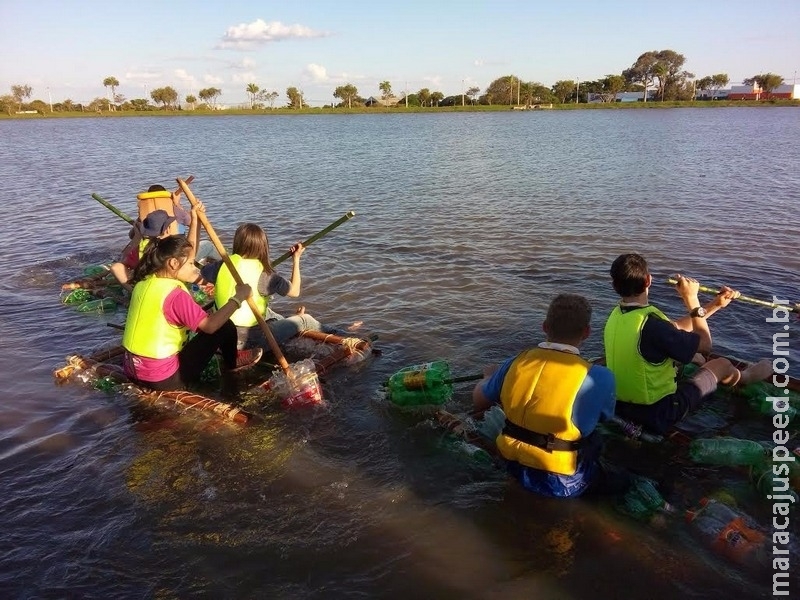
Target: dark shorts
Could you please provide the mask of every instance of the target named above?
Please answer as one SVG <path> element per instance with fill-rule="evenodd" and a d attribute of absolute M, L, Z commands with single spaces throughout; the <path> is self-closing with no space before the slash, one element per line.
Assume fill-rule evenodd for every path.
<path fill-rule="evenodd" d="M 679 382 L 675 392 L 650 405 L 644 405 L 618 401 L 616 405 L 615 413 L 624 419 L 638 423 L 651 432 L 662 435 L 683 418 L 691 411 L 696 410 L 703 400 L 716 389 L 716 379 L 709 371 L 702 369 L 692 379 Z"/>

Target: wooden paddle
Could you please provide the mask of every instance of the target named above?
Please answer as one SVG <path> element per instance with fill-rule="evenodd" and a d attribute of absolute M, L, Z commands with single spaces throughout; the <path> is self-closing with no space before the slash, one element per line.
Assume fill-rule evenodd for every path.
<path fill-rule="evenodd" d="M 279 365 L 290 380 L 294 377 L 292 371 L 267 323 L 251 295 L 247 299 L 248 305 L 253 313 Z M 198 218 L 204 227 L 215 248 L 228 268 L 236 283 L 240 285 L 244 283 L 221 241 L 203 211 L 197 211 Z M 193 207 L 197 207 L 198 201 L 185 180 L 177 179 L 179 186 Z"/>
<path fill-rule="evenodd" d="M 770 308 L 780 308 L 789 312 L 792 312 L 800 314 L 800 304 L 779 304 L 772 302 L 762 300 L 744 295 L 740 295 L 736 300 Z M 720 293 L 720 289 L 700 285 L 698 289 L 702 292 L 708 293 L 716 295 Z M 673 285 L 677 285 L 677 280 L 673 278 L 668 278 L 666 282 Z"/>

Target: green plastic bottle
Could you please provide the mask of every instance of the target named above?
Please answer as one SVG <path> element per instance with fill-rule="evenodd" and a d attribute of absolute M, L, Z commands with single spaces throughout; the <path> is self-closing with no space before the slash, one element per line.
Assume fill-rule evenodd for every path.
<path fill-rule="evenodd" d="M 97 265 L 89 265 L 83 269 L 83 275 L 87 277 L 91 277 L 107 273 L 109 272 L 109 268 L 106 265 L 101 264 Z"/>
<path fill-rule="evenodd" d="M 773 463 L 770 457 L 765 457 L 762 461 L 750 468 L 750 480 L 764 498 L 771 501 L 767 496 L 790 496 L 794 498 L 794 502 L 790 502 L 790 507 L 795 508 L 800 498 L 794 488 L 800 484 L 800 465 L 797 460 Z M 783 465 L 788 465 L 789 472 L 785 475 Z M 773 466 L 777 466 L 779 474 L 774 473 Z"/>
<path fill-rule="evenodd" d="M 93 299 L 94 297 L 90 291 L 82 288 L 78 288 L 71 291 L 67 294 L 63 296 L 62 301 L 64 304 L 71 305 L 82 304 Z"/>
<path fill-rule="evenodd" d="M 689 444 L 689 455 L 693 461 L 699 463 L 726 466 L 753 465 L 760 464 L 769 453 L 769 449 L 756 441 L 740 439 L 729 437 L 721 437 L 717 438 L 697 439 Z"/>
<path fill-rule="evenodd" d="M 77 311 L 85 313 L 90 312 L 112 312 L 116 310 L 117 304 L 112 298 L 102 298 L 85 302 L 77 307 Z"/>
<path fill-rule="evenodd" d="M 657 490 L 653 481 L 644 477 L 635 476 L 630 486 L 623 496 L 617 501 L 617 508 L 622 512 L 635 519 L 642 521 L 648 521 L 657 513 L 673 513 L 674 509 L 661 495 Z"/>
<path fill-rule="evenodd" d="M 449 366 L 446 361 L 435 361 L 405 368 L 395 374 L 388 380 L 387 385 L 389 399 L 398 406 L 417 406 L 433 404 L 444 404 L 452 396 L 452 387 Z"/>

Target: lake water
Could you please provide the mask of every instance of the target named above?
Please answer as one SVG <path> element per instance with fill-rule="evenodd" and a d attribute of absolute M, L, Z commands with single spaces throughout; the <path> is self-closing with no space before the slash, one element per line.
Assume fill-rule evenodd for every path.
<path fill-rule="evenodd" d="M 492 466 L 479 465 L 448 449 L 432 421 L 387 407 L 380 384 L 401 368 L 441 357 L 456 375 L 470 374 L 541 340 L 541 322 L 550 299 L 561 291 L 582 292 L 592 300 L 595 312 L 586 355 L 600 354 L 603 322 L 616 301 L 607 276 L 610 263 L 620 252 L 642 252 L 657 277 L 652 296 L 669 314 L 680 315 L 681 303 L 663 279 L 678 271 L 712 286 L 728 284 L 755 298 L 800 300 L 797 212 L 800 190 L 800 111 L 787 108 L 705 109 L 367 115 L 0 120 L 0 290 L 0 481 L 0 596 L 7 598 L 587 598 L 767 598 L 772 593 L 767 581 L 741 574 L 701 548 L 679 519 L 665 529 L 647 528 L 619 514 L 604 500 L 551 501 L 528 494 Z M 363 320 L 363 330 L 378 334 L 382 356 L 335 373 L 324 382 L 328 409 L 293 411 L 263 405 L 264 423 L 244 429 L 210 427 L 194 418 L 143 408 L 124 394 L 109 394 L 75 384 L 56 386 L 51 375 L 69 353 L 87 353 L 117 341 L 123 315 L 80 315 L 59 303 L 60 283 L 78 278 L 84 265 L 111 260 L 126 241 L 127 225 L 91 198 L 95 191 L 129 214 L 135 214 L 135 193 L 191 174 L 210 221 L 225 240 L 243 220 L 258 222 L 269 232 L 273 257 L 353 209 L 358 216 L 307 250 L 302 259 L 303 293 L 299 301 L 278 299 L 275 309 L 290 313 L 302 302 L 310 313 L 337 327 Z M 717 351 L 747 358 L 771 357 L 775 325 L 764 322 L 769 310 L 736 302 L 710 322 Z M 673 502 L 690 504 L 738 476 L 711 472 L 687 485 Z M 800 323 L 792 322 L 791 373 L 800 375 Z M 470 384 L 460 387 L 448 408 L 461 413 L 470 407 Z"/>

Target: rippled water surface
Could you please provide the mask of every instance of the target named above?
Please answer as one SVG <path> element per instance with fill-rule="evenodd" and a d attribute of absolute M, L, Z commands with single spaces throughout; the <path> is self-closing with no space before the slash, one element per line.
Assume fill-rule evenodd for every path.
<path fill-rule="evenodd" d="M 800 300 L 797 212 L 800 193 L 800 111 L 749 108 L 470 114 L 0 120 L 0 270 L 0 390 L 0 590 L 9 598 L 405 598 L 770 597 L 768 583 L 739 573 L 698 548 L 679 520 L 662 531 L 638 525 L 599 500 L 549 501 L 525 493 L 493 467 L 472 462 L 448 448 L 428 419 L 391 410 L 381 394 L 381 382 L 402 367 L 437 358 L 448 360 L 455 374 L 469 374 L 541 340 L 540 327 L 548 301 L 559 291 L 579 291 L 591 298 L 596 313 L 586 355 L 599 355 L 602 323 L 616 300 L 608 282 L 609 263 L 621 252 L 641 251 L 657 275 L 654 298 L 675 315 L 681 304 L 662 279 L 674 272 L 688 273 L 709 285 L 730 284 L 755 297 Z M 211 426 L 202 420 L 74 384 L 54 386 L 52 372 L 72 352 L 88 353 L 116 340 L 123 315 L 81 315 L 58 303 L 60 284 L 78 277 L 84 265 L 111 260 L 126 241 L 126 225 L 90 197 L 95 191 L 132 215 L 137 191 L 189 174 L 216 230 L 227 240 L 240 221 L 256 221 L 268 229 L 274 257 L 352 209 L 357 216 L 303 254 L 303 303 L 309 312 L 338 327 L 363 320 L 365 330 L 378 334 L 382 356 L 332 375 L 325 383 L 327 410 L 287 412 L 276 406 L 261 406 L 263 422 L 243 430 Z M 765 323 L 766 309 L 738 303 L 712 318 L 716 349 L 750 359 L 771 355 L 774 325 Z M 468 386 L 460 388 L 448 408 L 463 413 L 470 404 Z M 792 373 L 799 375 L 797 327 L 792 325 Z M 276 309 L 291 313 L 299 302 L 279 298 Z M 714 474 L 689 484 L 713 490 Z"/>

